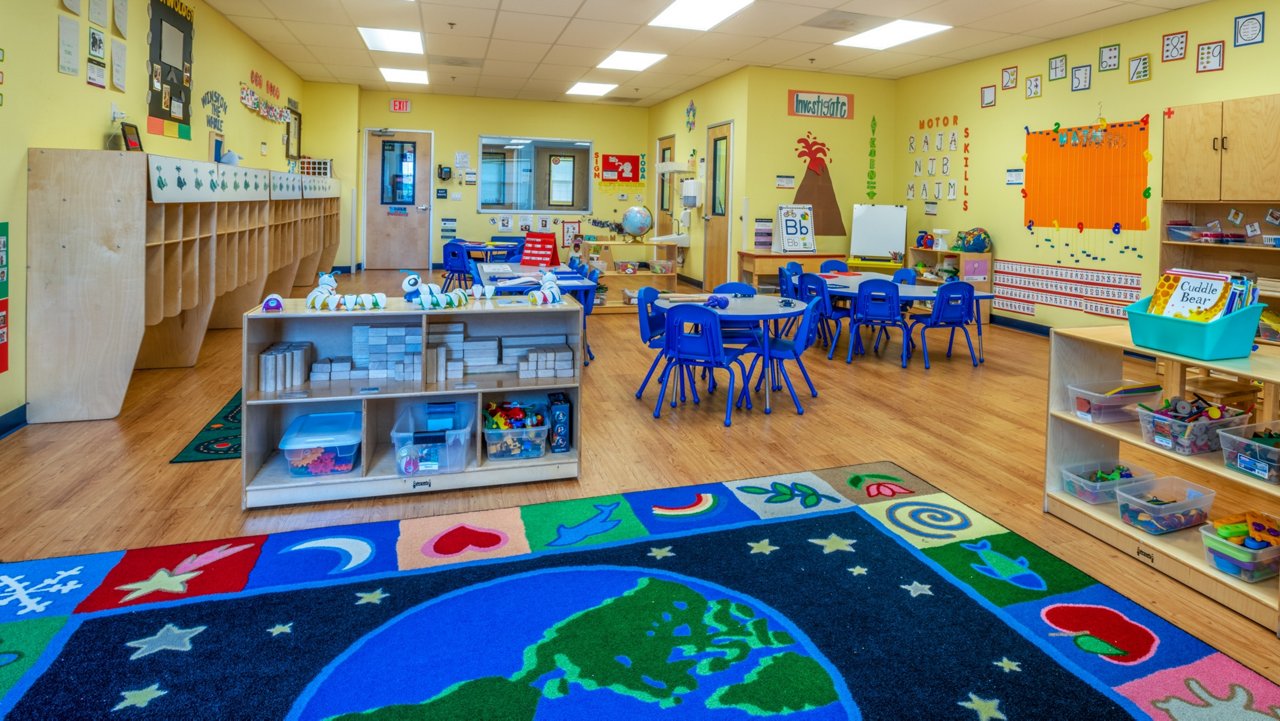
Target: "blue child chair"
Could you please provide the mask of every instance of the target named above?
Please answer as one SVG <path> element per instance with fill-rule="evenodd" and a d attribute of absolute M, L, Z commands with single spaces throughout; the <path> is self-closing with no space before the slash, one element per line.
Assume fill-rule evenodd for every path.
<path fill-rule="evenodd" d="M 851 340 L 846 362 L 851 362 L 858 345 L 855 341 L 859 336 L 860 327 L 864 326 L 876 329 L 877 335 L 874 349 L 879 352 L 879 331 L 898 327 L 902 332 L 902 367 L 907 367 L 910 350 L 910 331 L 903 318 L 900 305 L 898 287 L 890 281 L 881 279 L 870 279 L 859 284 L 854 316 L 851 320 Z"/>
<path fill-rule="evenodd" d="M 920 326 L 920 342 L 926 370 L 930 368 L 925 331 L 934 328 L 950 328 L 950 336 L 947 351 L 947 358 L 951 357 L 956 329 L 963 330 L 973 365 L 978 367 L 978 362 L 967 326 L 974 318 L 974 289 L 971 284 L 961 281 L 946 283 L 939 287 L 930 315 L 922 317 L 911 324 L 911 331 Z"/>
<path fill-rule="evenodd" d="M 578 300 L 583 304 L 583 339 L 587 357 L 584 360 L 584 367 L 589 365 L 595 357 L 587 336 L 587 317 L 591 315 L 595 306 L 596 286 L 599 280 L 600 272 L 598 268 L 591 268 L 589 272 L 585 275 L 585 279 L 593 284 L 590 288 L 578 294 Z"/>
<path fill-rule="evenodd" d="M 659 295 L 658 289 L 646 286 L 639 289 L 637 293 L 639 326 L 641 341 L 651 349 L 662 350 L 665 344 L 665 311 L 655 305 Z M 660 351 L 655 357 L 635 395 L 637 399 L 641 399 L 647 384 L 663 357 Z"/>
<path fill-rule="evenodd" d="M 469 268 L 469 256 L 462 244 L 458 242 L 445 243 L 443 250 L 443 263 L 445 274 L 442 290 L 447 292 L 455 284 L 460 288 L 468 287 L 472 281 L 472 275 Z"/>
<path fill-rule="evenodd" d="M 821 304 L 818 312 L 817 327 L 818 338 L 829 347 L 829 359 L 833 356 L 842 330 L 841 321 L 851 317 L 850 309 L 834 307 L 829 296 L 827 281 L 817 274 L 805 273 L 799 277 L 799 300 L 807 303 L 814 298 L 820 298 Z M 831 329 L 831 322 L 834 322 L 834 334 Z"/>
<path fill-rule="evenodd" d="M 671 374 L 674 370 L 681 380 L 695 368 L 703 368 L 713 373 L 715 369 L 726 369 L 729 373 L 728 394 L 726 398 L 725 425 L 731 426 L 731 415 L 734 405 L 735 365 L 739 371 L 745 389 L 747 370 L 740 358 L 742 350 L 725 348 L 721 334 L 719 315 L 714 310 L 700 305 L 682 304 L 667 310 L 663 357 L 667 360 L 661 375 L 661 391 L 653 413 L 655 418 L 660 417 L 661 407 L 665 399 Z M 749 396 L 744 398 L 749 409 L 751 404 Z M 671 402 L 675 406 L 675 393 Z"/>
<path fill-rule="evenodd" d="M 802 357 L 805 352 L 816 341 L 821 310 L 821 299 L 813 296 L 808 303 L 793 337 L 776 339 L 770 343 L 770 361 L 775 364 L 789 390 L 798 414 L 803 414 L 804 410 L 799 400 L 792 382 L 785 368 L 785 361 L 794 361 L 800 370 L 813 397 L 817 397 L 818 393 L 803 363 Z M 743 352 L 756 353 L 748 372 L 748 378 L 754 373 L 757 363 L 763 356 L 763 348 L 758 345 L 748 346 Z M 768 368 L 762 368 L 756 387 L 757 392 L 770 372 Z"/>
<path fill-rule="evenodd" d="M 482 275 L 479 271 L 477 261 L 473 258 L 468 257 L 466 260 L 468 272 L 471 276 L 473 284 L 477 285 L 484 288 L 486 284 Z"/>
<path fill-rule="evenodd" d="M 820 272 L 824 273 L 839 272 L 849 272 L 849 267 L 846 261 L 835 259 L 829 259 L 824 261 L 820 266 Z"/>

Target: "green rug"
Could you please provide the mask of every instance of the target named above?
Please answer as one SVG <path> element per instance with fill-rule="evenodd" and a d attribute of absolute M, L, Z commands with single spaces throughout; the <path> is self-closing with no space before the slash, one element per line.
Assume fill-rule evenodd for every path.
<path fill-rule="evenodd" d="M 241 455 L 241 390 L 237 392 L 225 405 L 170 462 L 175 463 L 184 463 L 233 459 L 239 459 Z"/>

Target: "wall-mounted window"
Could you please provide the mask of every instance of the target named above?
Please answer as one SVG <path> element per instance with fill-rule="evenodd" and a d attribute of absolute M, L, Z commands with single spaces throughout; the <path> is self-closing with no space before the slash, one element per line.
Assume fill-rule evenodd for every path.
<path fill-rule="evenodd" d="M 587 141 L 538 139 L 531 138 L 482 136 L 480 140 L 480 174 L 479 211 L 486 212 L 530 211 L 589 213 L 591 206 L 590 177 L 592 145 Z"/>
<path fill-rule="evenodd" d="M 381 205 L 409 205 L 415 203 L 416 152 L 416 143 L 403 141 L 382 141 L 382 180 Z"/>

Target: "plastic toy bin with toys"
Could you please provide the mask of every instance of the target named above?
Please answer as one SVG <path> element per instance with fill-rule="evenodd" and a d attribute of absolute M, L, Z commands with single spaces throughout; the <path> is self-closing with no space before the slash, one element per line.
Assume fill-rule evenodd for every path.
<path fill-rule="evenodd" d="M 1083 420 L 1099 424 L 1132 421 L 1135 416 L 1129 406 L 1140 403 L 1145 404 L 1158 403 L 1164 389 L 1158 385 L 1141 384 L 1128 380 L 1107 381 L 1067 386 L 1072 397 L 1076 415 Z"/>
<path fill-rule="evenodd" d="M 546 443 L 549 427 L 545 405 L 541 404 L 506 401 L 498 403 L 491 402 L 486 405 L 484 416 L 484 434 L 487 457 L 491 460 L 506 460 L 540 458 L 546 453 Z"/>
<path fill-rule="evenodd" d="M 1153 535 L 1159 535 L 1195 526 L 1206 522 L 1215 497 L 1215 491 L 1174 476 L 1167 476 L 1124 485 L 1116 489 L 1116 497 L 1120 518 L 1126 523 Z"/>
<path fill-rule="evenodd" d="M 1227 467 L 1271 484 L 1280 484 L 1280 424 L 1280 420 L 1267 423 L 1243 426 L 1220 430 L 1219 434 L 1224 461 Z"/>
<path fill-rule="evenodd" d="M 1216 569 L 1250 583 L 1265 580 L 1280 575 L 1280 521 L 1268 515 L 1254 512 L 1248 512 L 1216 520 L 1202 527 L 1201 532 L 1207 562 Z"/>
<path fill-rule="evenodd" d="M 467 403 L 451 402 L 447 403 L 420 403 L 402 410 L 391 432 L 391 439 L 396 451 L 397 470 L 403 477 L 464 471 L 471 455 L 474 418 L 474 405 Z"/>
<path fill-rule="evenodd" d="M 1116 489 L 1124 485 L 1155 478 L 1155 473 L 1144 468 L 1130 464 L 1123 464 L 1115 460 L 1077 464 L 1062 468 L 1061 475 L 1063 490 L 1090 504 L 1104 504 L 1116 501 Z"/>
<path fill-rule="evenodd" d="M 299 416 L 292 421 L 278 445 L 288 464 L 290 475 L 297 477 L 313 477 L 347 473 L 358 467 L 361 438 L 362 414 L 357 411 L 347 412 L 306 414 Z"/>
<path fill-rule="evenodd" d="M 1184 455 L 1193 455 L 1217 451 L 1222 448 L 1218 430 L 1243 426 L 1249 423 L 1251 416 L 1243 410 L 1196 401 L 1166 399 L 1164 405 L 1159 408 L 1139 407 L 1138 414 L 1143 439 L 1148 444 Z"/>
<path fill-rule="evenodd" d="M 1126 307 L 1132 339 L 1135 345 L 1202 360 L 1217 360 L 1249 357 L 1252 351 L 1255 335 L 1265 304 L 1250 305 L 1211 321 L 1201 322 L 1147 313 L 1151 298 L 1147 297 Z"/>

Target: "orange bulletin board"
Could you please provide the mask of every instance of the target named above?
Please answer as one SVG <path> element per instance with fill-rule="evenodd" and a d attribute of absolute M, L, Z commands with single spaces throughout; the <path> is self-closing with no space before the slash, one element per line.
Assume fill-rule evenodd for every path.
<path fill-rule="evenodd" d="M 1146 200 L 1149 196 L 1148 169 L 1150 159 L 1148 126 L 1143 120 L 1029 132 L 1026 136 L 1024 223 L 1042 227 L 1120 230 L 1145 230 L 1149 225 Z"/>

